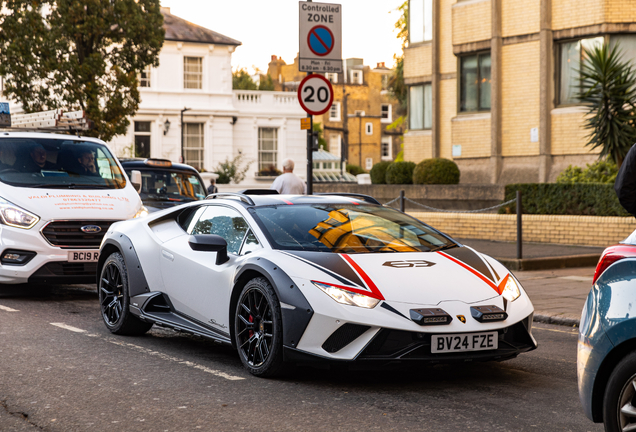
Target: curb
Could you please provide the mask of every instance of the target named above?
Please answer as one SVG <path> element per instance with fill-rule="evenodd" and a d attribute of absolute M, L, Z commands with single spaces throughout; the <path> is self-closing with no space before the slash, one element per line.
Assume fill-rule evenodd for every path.
<path fill-rule="evenodd" d="M 579 327 L 580 323 L 580 319 L 570 318 L 562 316 L 557 315 L 553 316 L 551 315 L 535 314 L 533 318 L 534 322 L 559 325 L 573 327 Z"/>
<path fill-rule="evenodd" d="M 596 266 L 600 258 L 601 254 L 586 254 L 582 255 L 562 256 L 551 257 L 531 258 L 524 259 L 495 258 L 508 269 L 514 271 L 537 270 L 541 270 L 565 268 Z"/>

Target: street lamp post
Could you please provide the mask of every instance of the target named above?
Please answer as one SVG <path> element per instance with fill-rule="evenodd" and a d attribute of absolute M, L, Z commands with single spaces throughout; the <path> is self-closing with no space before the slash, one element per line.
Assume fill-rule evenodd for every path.
<path fill-rule="evenodd" d="M 181 146 L 180 155 L 180 163 L 185 163 L 184 152 L 184 145 L 183 147 L 184 141 L 184 127 L 183 116 L 184 112 L 191 110 L 191 108 L 188 108 L 184 107 L 185 108 L 180 111 L 181 134 L 181 143 L 180 148 Z"/>

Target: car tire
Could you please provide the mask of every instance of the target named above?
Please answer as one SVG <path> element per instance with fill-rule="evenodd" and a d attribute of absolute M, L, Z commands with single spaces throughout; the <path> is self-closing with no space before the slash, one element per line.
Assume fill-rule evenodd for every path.
<path fill-rule="evenodd" d="M 280 303 L 273 288 L 267 279 L 262 276 L 249 281 L 242 290 L 236 307 L 234 319 L 234 336 L 240 359 L 245 367 L 251 374 L 261 377 L 270 377 L 280 374 L 283 366 L 282 341 L 282 323 Z"/>
<path fill-rule="evenodd" d="M 114 252 L 107 258 L 101 271 L 98 289 L 99 295 L 100 307 L 103 320 L 106 326 L 112 333 L 120 335 L 141 335 L 147 332 L 152 327 L 152 323 L 143 322 L 129 312 L 129 283 L 126 265 L 122 255 L 118 252 Z"/>
<path fill-rule="evenodd" d="M 605 389 L 603 404 L 603 417 L 606 432 L 621 432 L 629 425 L 636 424 L 636 352 L 632 352 L 622 359 L 614 369 L 611 374 Z M 633 411 L 633 415 L 626 415 L 625 412 L 630 409 Z"/>

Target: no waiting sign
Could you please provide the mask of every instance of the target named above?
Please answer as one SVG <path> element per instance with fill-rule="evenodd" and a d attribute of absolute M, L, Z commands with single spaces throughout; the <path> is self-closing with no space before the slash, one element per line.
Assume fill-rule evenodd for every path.
<path fill-rule="evenodd" d="M 298 89 L 298 98 L 302 108 L 310 115 L 319 115 L 323 114 L 329 110 L 333 102 L 333 89 L 330 82 L 322 75 L 310 74 L 302 80 Z"/>
<path fill-rule="evenodd" d="M 337 73 L 342 72 L 341 38 L 342 34 L 342 5 L 334 4 L 299 1 L 299 70 L 305 72 L 326 72 Z"/>

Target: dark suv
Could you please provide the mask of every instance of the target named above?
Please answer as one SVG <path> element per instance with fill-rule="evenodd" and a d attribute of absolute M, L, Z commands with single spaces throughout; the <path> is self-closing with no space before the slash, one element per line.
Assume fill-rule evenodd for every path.
<path fill-rule="evenodd" d="M 197 170 L 190 165 L 175 163 L 165 159 L 155 159 L 132 158 L 128 159 L 119 159 L 129 178 L 132 178 L 132 171 L 140 171 L 142 180 L 140 194 L 142 202 L 149 212 L 153 212 L 187 202 L 204 199 L 207 195 L 204 183 Z"/>

